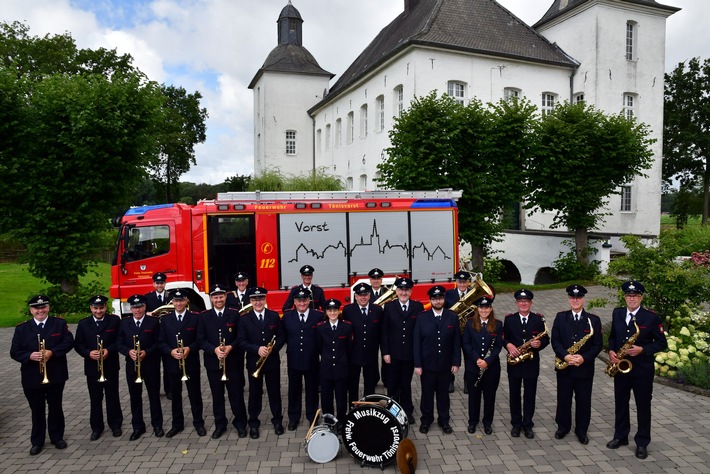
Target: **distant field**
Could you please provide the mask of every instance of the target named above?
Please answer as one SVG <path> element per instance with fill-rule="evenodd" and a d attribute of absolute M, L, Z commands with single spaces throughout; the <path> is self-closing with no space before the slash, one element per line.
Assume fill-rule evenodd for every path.
<path fill-rule="evenodd" d="M 22 313 L 29 296 L 50 285 L 30 275 L 27 265 L 11 263 L 0 263 L 0 327 L 9 327 L 14 326 L 24 320 Z M 96 280 L 103 284 L 107 292 L 110 285 L 110 265 L 101 262 L 94 270 L 98 273 L 98 277 L 92 272 L 79 280 L 86 282 Z"/>

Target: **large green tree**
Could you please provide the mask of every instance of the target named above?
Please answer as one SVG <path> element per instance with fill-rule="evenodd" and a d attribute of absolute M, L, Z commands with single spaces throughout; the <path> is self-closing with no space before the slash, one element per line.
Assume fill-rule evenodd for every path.
<path fill-rule="evenodd" d="M 464 192 L 458 203 L 460 236 L 473 246 L 472 262 L 475 269 L 482 270 L 484 249 L 502 230 L 501 215 L 504 207 L 511 201 L 518 201 L 523 198 L 525 162 L 528 152 L 534 107 L 523 101 L 504 101 L 485 107 L 478 101 L 472 101 L 463 106 L 447 95 L 439 97 L 435 91 L 424 97 L 415 99 L 404 113 L 396 119 L 390 134 L 391 146 L 387 151 L 387 157 L 378 167 L 383 185 L 391 188 L 412 190 L 417 189 L 453 188 Z"/>
<path fill-rule="evenodd" d="M 540 118 L 536 132 L 536 148 L 530 159 L 528 177 L 529 190 L 527 207 L 544 211 L 556 211 L 553 227 L 565 226 L 575 231 L 575 248 L 578 261 L 587 263 L 587 243 L 588 231 L 596 227 L 604 217 L 603 207 L 609 196 L 652 165 L 652 152 L 649 146 L 655 141 L 648 138 L 649 131 L 647 126 L 625 118 L 622 114 L 607 115 L 583 103 L 574 104 L 564 103 Z"/>
<path fill-rule="evenodd" d="M 127 205 L 157 149 L 157 127 L 162 121 L 163 95 L 158 85 L 149 81 L 131 65 L 131 56 L 118 56 L 115 51 L 78 49 L 69 34 L 32 38 L 26 25 L 0 23 L 0 176 L 0 224 L 25 243 L 30 272 L 70 292 L 77 287 L 78 277 L 86 273 L 98 233 L 108 226 L 109 218 L 119 209 Z"/>
<path fill-rule="evenodd" d="M 666 181 L 680 180 L 682 185 L 689 188 L 695 180 L 701 180 L 703 196 L 702 224 L 706 226 L 710 204 L 710 59 L 706 59 L 701 63 L 700 58 L 693 58 L 686 63 L 682 62 L 669 74 L 665 74 L 664 130 L 663 149 L 664 153 L 663 176 Z"/>

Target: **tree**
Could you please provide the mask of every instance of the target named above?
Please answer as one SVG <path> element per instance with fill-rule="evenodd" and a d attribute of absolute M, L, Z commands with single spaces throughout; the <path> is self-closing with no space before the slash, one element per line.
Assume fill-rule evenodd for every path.
<path fill-rule="evenodd" d="M 537 130 L 537 145 L 529 163 L 528 181 L 529 189 L 527 208 L 545 211 L 557 211 L 552 227 L 565 226 L 575 231 L 575 248 L 578 261 L 587 263 L 587 232 L 601 222 L 604 216 L 602 209 L 608 196 L 652 165 L 652 153 L 649 147 L 655 140 L 648 138 L 649 131 L 647 126 L 626 118 L 621 114 L 608 116 L 583 103 L 574 104 L 564 103 L 540 118 Z"/>
<path fill-rule="evenodd" d="M 501 215 L 504 207 L 508 202 L 522 199 L 524 170 L 534 109 L 529 103 L 522 101 L 502 101 L 498 104 L 485 107 L 475 100 L 464 106 L 445 94 L 439 98 L 435 90 L 425 97 L 415 99 L 407 110 L 399 117 L 390 133 L 391 147 L 387 149 L 388 157 L 377 167 L 381 174 L 380 181 L 387 187 L 406 190 L 448 188 L 464 190 L 458 203 L 460 236 L 473 246 L 472 264 L 476 270 L 482 270 L 484 249 L 502 230 Z"/>
<path fill-rule="evenodd" d="M 76 289 L 79 277 L 87 272 L 98 234 L 109 225 L 109 218 L 128 205 L 156 148 L 156 126 L 161 120 L 162 95 L 157 84 L 147 81 L 143 74 L 132 66 L 130 56 L 119 56 L 113 51 L 99 50 L 95 51 L 79 50 L 68 34 L 41 38 L 29 36 L 27 27 L 19 23 L 0 23 L 0 126 L 2 130 L 0 141 L 0 225 L 26 244 L 30 273 L 70 292 Z"/>
<path fill-rule="evenodd" d="M 682 62 L 669 74 L 665 76 L 664 129 L 663 150 L 664 154 L 663 169 L 663 178 L 669 182 L 677 179 L 687 186 L 698 178 L 702 180 L 703 199 L 702 218 L 702 226 L 707 225 L 708 214 L 710 206 L 710 59 L 706 59 L 701 63 L 699 58 L 693 58 L 688 63 Z"/>
<path fill-rule="evenodd" d="M 194 146 L 205 141 L 206 137 L 206 130 L 205 121 L 208 115 L 205 108 L 200 108 L 200 100 L 203 96 L 198 92 L 189 95 L 184 88 L 164 85 L 160 87 L 164 100 L 162 109 L 163 117 L 158 136 L 159 146 L 158 151 L 151 163 L 149 172 L 161 195 L 165 195 L 165 202 L 173 202 L 175 198 L 180 196 L 178 186 L 179 177 L 185 173 L 196 163 L 195 159 Z"/>

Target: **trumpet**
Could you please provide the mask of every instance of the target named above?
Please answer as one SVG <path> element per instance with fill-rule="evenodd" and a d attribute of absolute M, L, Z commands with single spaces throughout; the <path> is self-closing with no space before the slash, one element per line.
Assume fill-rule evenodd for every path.
<path fill-rule="evenodd" d="M 143 381 L 141 377 L 141 361 L 140 354 L 141 350 L 140 345 L 140 341 L 136 334 L 133 337 L 135 357 L 136 356 L 134 363 L 136 375 L 135 383 L 142 383 Z"/>
<path fill-rule="evenodd" d="M 190 379 L 186 373 L 186 364 L 184 356 L 184 348 L 183 341 L 180 337 L 180 332 L 176 336 L 177 347 L 182 357 L 178 360 L 182 373 L 181 381 L 186 381 Z"/>
<path fill-rule="evenodd" d="M 43 376 L 42 384 L 49 384 L 49 380 L 47 374 L 47 366 L 46 368 L 47 361 L 45 353 L 45 340 L 41 339 L 41 337 L 38 333 L 38 350 L 41 354 L 40 366 L 39 367 L 40 372 Z"/>
<path fill-rule="evenodd" d="M 103 344 L 102 340 L 101 340 L 99 335 L 97 335 L 97 349 L 99 353 L 99 357 L 97 361 L 99 371 L 100 375 L 97 382 L 105 382 L 106 380 L 104 375 Z"/>
<path fill-rule="evenodd" d="M 222 371 L 221 381 L 226 382 L 228 379 L 226 371 L 226 357 L 224 357 L 219 359 L 219 367 Z M 223 354 L 226 350 L 225 345 L 225 340 L 222 336 L 222 332 L 220 327 L 219 332 L 219 344 L 220 350 Z"/>
<path fill-rule="evenodd" d="M 258 378 L 261 370 L 263 367 L 267 359 L 270 354 L 275 343 L 275 335 L 273 335 L 271 340 L 266 347 L 269 351 L 266 356 L 260 357 L 256 364 L 256 370 L 251 374 L 253 378 Z"/>

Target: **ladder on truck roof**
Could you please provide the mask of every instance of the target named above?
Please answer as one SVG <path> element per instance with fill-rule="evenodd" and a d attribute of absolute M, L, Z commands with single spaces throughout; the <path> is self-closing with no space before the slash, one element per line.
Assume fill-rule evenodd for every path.
<path fill-rule="evenodd" d="M 258 191 L 252 192 L 232 192 L 218 193 L 216 201 L 257 201 L 319 200 L 374 199 L 395 199 L 399 198 L 422 199 L 449 199 L 458 200 L 463 195 L 461 190 L 455 191 L 450 188 L 437 190 L 421 191 L 387 190 L 365 191 L 287 191 L 265 192 Z"/>

